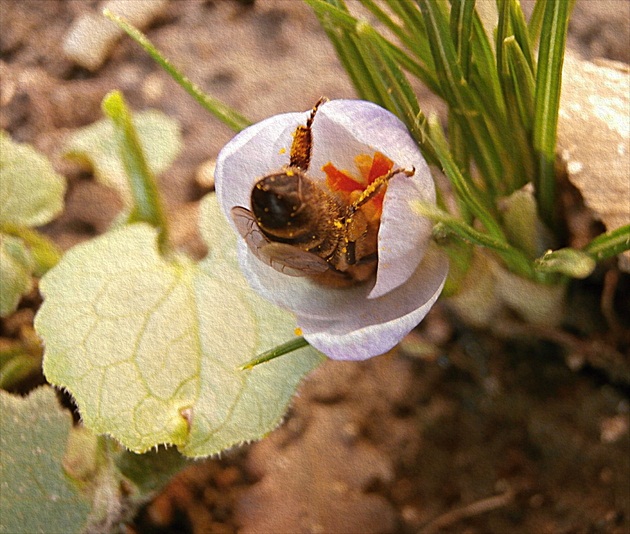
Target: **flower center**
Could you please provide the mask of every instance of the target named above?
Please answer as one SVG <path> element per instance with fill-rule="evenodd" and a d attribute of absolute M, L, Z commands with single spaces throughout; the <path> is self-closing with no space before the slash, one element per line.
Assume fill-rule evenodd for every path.
<path fill-rule="evenodd" d="M 386 175 L 393 167 L 394 163 L 382 153 L 377 151 L 373 156 L 362 154 L 355 157 L 355 163 L 359 172 L 358 179 L 346 170 L 340 170 L 331 162 L 326 163 L 322 168 L 326 176 L 326 182 L 329 189 L 339 195 L 349 204 L 358 199 L 364 191 L 378 179 Z M 365 205 L 363 209 L 370 220 L 380 220 L 384 196 L 387 187 L 385 184 Z"/>

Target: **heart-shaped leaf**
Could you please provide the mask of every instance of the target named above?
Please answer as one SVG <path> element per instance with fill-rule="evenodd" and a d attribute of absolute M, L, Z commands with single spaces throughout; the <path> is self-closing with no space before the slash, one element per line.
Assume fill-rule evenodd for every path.
<path fill-rule="evenodd" d="M 249 371 L 239 371 L 238 366 L 293 336 L 294 322 L 291 316 L 256 296 L 248 287 L 234 259 L 235 237 L 212 196 L 203 201 L 202 224 L 212 253 L 200 265 L 182 257 L 163 258 L 158 251 L 156 230 L 145 224 L 130 225 L 73 248 L 41 281 L 40 288 L 45 299 L 36 319 L 36 329 L 45 342 L 44 371 L 49 382 L 68 389 L 77 400 L 85 425 L 96 433 L 112 435 L 128 448 L 139 453 L 163 443 L 176 444 L 183 454 L 193 457 L 211 455 L 233 445 L 265 436 L 279 423 L 301 378 L 321 361 L 322 356 L 309 347 Z"/>

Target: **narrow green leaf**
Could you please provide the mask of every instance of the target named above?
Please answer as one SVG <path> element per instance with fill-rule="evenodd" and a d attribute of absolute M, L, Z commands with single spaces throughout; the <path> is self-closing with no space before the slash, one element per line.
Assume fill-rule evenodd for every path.
<path fill-rule="evenodd" d="M 490 235 L 500 240 L 506 241 L 503 231 L 492 213 L 492 206 L 486 199 L 470 178 L 463 175 L 455 162 L 444 137 L 441 127 L 436 120 L 428 120 L 428 134 L 426 138 L 433 148 L 444 172 L 449 179 L 460 202 L 464 203 L 472 214 L 483 224 Z"/>
<path fill-rule="evenodd" d="M 133 201 L 133 208 L 129 216 L 129 222 L 146 222 L 160 231 L 160 245 L 165 246 L 168 241 L 168 226 L 161 202 L 155 178 L 148 165 L 130 114 L 123 97 L 119 91 L 113 91 L 104 98 L 102 105 L 104 111 L 113 122 L 121 158 L 128 178 Z"/>
<path fill-rule="evenodd" d="M 399 18 L 406 30 L 412 42 L 409 48 L 412 52 L 427 68 L 430 73 L 435 71 L 430 47 L 428 42 L 426 30 L 422 17 L 416 6 L 411 2 L 402 2 L 399 0 L 385 0 L 392 12 Z"/>
<path fill-rule="evenodd" d="M 539 50 L 536 80 L 534 120 L 533 127 L 533 144 L 537 154 L 537 168 L 535 188 L 542 219 L 552 228 L 556 228 L 557 212 L 555 208 L 556 184 L 554 164 L 555 160 L 557 125 L 562 76 L 562 70 L 570 10 L 570 1 L 548 1 L 545 5 Z"/>
<path fill-rule="evenodd" d="M 179 72 L 165 56 L 159 51 L 154 46 L 143 33 L 134 27 L 125 19 L 114 13 L 108 9 L 104 9 L 103 14 L 121 28 L 145 50 L 173 79 L 208 111 L 229 127 L 235 131 L 240 131 L 248 126 L 252 123 L 236 111 L 220 101 L 206 94 L 195 84 L 185 76 Z"/>
<path fill-rule="evenodd" d="M 440 85 L 451 110 L 459 117 L 466 138 L 469 142 L 469 147 L 481 172 L 482 176 L 491 192 L 496 192 L 502 189 L 500 184 L 504 171 L 502 163 L 495 144 L 489 131 L 482 112 L 480 102 L 467 84 L 457 60 L 457 54 L 450 33 L 448 22 L 436 3 L 429 0 L 417 0 L 423 15 Z"/>
<path fill-rule="evenodd" d="M 511 21 L 509 7 L 509 0 L 497 0 L 498 8 L 498 23 L 496 33 L 496 39 L 495 48 L 497 68 L 502 86 L 505 92 L 504 83 L 504 67 L 506 64 L 503 57 L 503 44 L 506 38 L 512 34 Z"/>
<path fill-rule="evenodd" d="M 534 47 L 530 38 L 527 25 L 519 0 L 508 0 L 509 4 L 511 21 L 511 26 L 517 43 L 522 51 L 525 60 L 530 69 L 532 76 L 536 69 L 534 55 L 533 51 Z"/>
<path fill-rule="evenodd" d="M 312 7 L 338 54 L 357 91 L 364 98 L 380 104 L 379 98 L 366 98 L 366 92 L 370 89 L 373 95 L 376 91 L 369 78 L 362 69 L 366 63 L 358 51 L 356 41 L 352 38 L 356 33 L 356 28 L 360 21 L 351 15 L 348 11 L 338 7 L 344 5 L 331 0 L 304 0 L 306 4 Z M 440 95 L 439 85 L 431 68 L 415 61 L 399 47 L 395 45 L 377 33 L 381 46 L 386 48 L 400 66 L 418 78 L 435 94 Z"/>
<path fill-rule="evenodd" d="M 535 179 L 535 155 L 531 143 L 532 114 L 533 106 L 527 107 L 527 98 L 533 96 L 528 90 L 527 78 L 523 80 L 519 79 L 517 72 L 532 78 L 519 46 L 513 35 L 504 39 L 501 47 L 503 51 L 501 55 L 502 64 L 501 77 L 508 121 L 511 126 L 508 139 L 510 145 L 512 160 L 517 163 L 513 168 L 511 175 L 505 177 L 505 182 L 508 186 L 505 193 L 509 194 Z"/>
<path fill-rule="evenodd" d="M 340 60 L 352 82 L 360 98 L 374 102 L 380 105 L 384 105 L 375 82 L 370 74 L 357 44 L 354 32 L 357 21 L 344 9 L 340 9 L 337 5 L 344 5 L 338 2 L 330 3 L 323 0 L 304 0 L 311 6 L 334 47 Z"/>
<path fill-rule="evenodd" d="M 428 218 L 435 222 L 440 223 L 454 234 L 458 236 L 466 242 L 493 250 L 505 263 L 512 273 L 528 278 L 535 278 L 531 264 L 521 251 L 513 247 L 506 242 L 479 231 L 470 226 L 463 221 L 441 210 L 432 204 L 423 202 L 415 201 L 412 204 L 415 211 L 420 215 Z"/>
<path fill-rule="evenodd" d="M 457 52 L 457 56 L 465 79 L 469 80 L 469 72 L 471 60 L 471 43 L 473 31 L 473 17 L 475 4 L 475 0 L 453 0 L 451 7 L 450 22 L 450 27 Z"/>
<path fill-rule="evenodd" d="M 403 18 L 403 23 L 407 23 L 407 31 L 394 21 L 392 17 L 382 9 L 372 0 L 360 0 L 361 3 L 382 23 L 394 34 L 407 49 L 416 51 L 417 47 L 417 39 L 415 44 L 412 35 L 409 34 L 408 21 Z"/>
<path fill-rule="evenodd" d="M 514 37 L 508 37 L 504 42 L 504 53 L 509 71 L 508 75 L 511 81 L 511 86 L 515 96 L 517 108 L 521 123 L 525 129 L 525 132 L 530 136 L 533 126 L 533 119 L 535 84 L 535 80 L 522 50 Z"/>
<path fill-rule="evenodd" d="M 542 24 L 544 14 L 545 6 L 548 0 L 536 0 L 533 11 L 528 24 L 528 32 L 531 43 L 537 43 L 541 32 Z"/>
<path fill-rule="evenodd" d="M 493 46 L 489 40 L 479 14 L 475 10 L 473 18 L 472 55 L 474 59 L 470 79 L 471 86 L 475 91 L 479 98 L 485 114 L 493 118 L 498 130 L 503 131 L 509 126 L 505 124 L 505 108 L 503 100 Z"/>
<path fill-rule="evenodd" d="M 414 209 L 418 214 L 431 220 L 436 223 L 441 223 L 453 233 L 459 236 L 468 242 L 476 245 L 486 247 L 499 252 L 507 251 L 511 248 L 508 243 L 477 230 L 460 219 L 453 216 L 430 203 L 415 201 L 412 204 Z"/>
<path fill-rule="evenodd" d="M 579 250 L 570 248 L 564 248 L 553 251 L 549 251 L 535 261 L 535 269 L 543 273 L 559 273 L 574 278 L 583 279 L 590 275 L 595 268 L 596 264 L 595 260 L 588 254 Z"/>
<path fill-rule="evenodd" d="M 292 352 L 301 348 L 308 346 L 310 344 L 301 336 L 277 346 L 270 350 L 262 353 L 245 364 L 239 366 L 238 370 L 251 370 L 256 366 Z"/>
<path fill-rule="evenodd" d="M 600 261 L 617 255 L 630 249 L 630 225 L 626 225 L 604 233 L 594 239 L 582 249 L 594 257 L 598 261 Z"/>
<path fill-rule="evenodd" d="M 386 48 L 382 44 L 376 31 L 366 23 L 359 22 L 357 26 L 357 34 L 362 44 L 366 44 L 368 48 L 365 55 L 372 60 L 373 77 L 380 81 L 379 88 L 384 98 L 391 104 L 387 107 L 403 121 L 419 143 L 423 140 L 423 134 L 418 125 L 418 119 L 420 111 L 416 96 L 404 74 Z"/>

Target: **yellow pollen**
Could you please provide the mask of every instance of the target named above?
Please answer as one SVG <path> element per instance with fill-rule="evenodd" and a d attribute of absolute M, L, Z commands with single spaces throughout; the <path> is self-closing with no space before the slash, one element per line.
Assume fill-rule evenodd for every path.
<path fill-rule="evenodd" d="M 294 330 L 294 334 L 297 336 L 302 336 L 303 334 L 303 332 L 301 328 L 297 327 Z"/>
<path fill-rule="evenodd" d="M 285 154 L 286 152 L 286 148 L 282 147 L 284 148 L 282 148 L 279 150 L 279 154 Z"/>
<path fill-rule="evenodd" d="M 291 170 L 287 170 L 286 173 L 287 176 L 293 176 L 294 174 L 295 173 Z"/>

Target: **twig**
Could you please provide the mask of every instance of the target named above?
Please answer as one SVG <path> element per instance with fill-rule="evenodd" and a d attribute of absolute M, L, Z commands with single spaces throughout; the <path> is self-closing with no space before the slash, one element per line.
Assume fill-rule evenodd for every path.
<path fill-rule="evenodd" d="M 450 511 L 432 520 L 420 530 L 418 534 L 432 534 L 438 532 L 440 529 L 448 527 L 464 519 L 476 516 L 508 505 L 513 499 L 515 495 L 514 491 L 509 486 L 505 492 L 499 495 L 483 499 L 462 507 Z"/>

